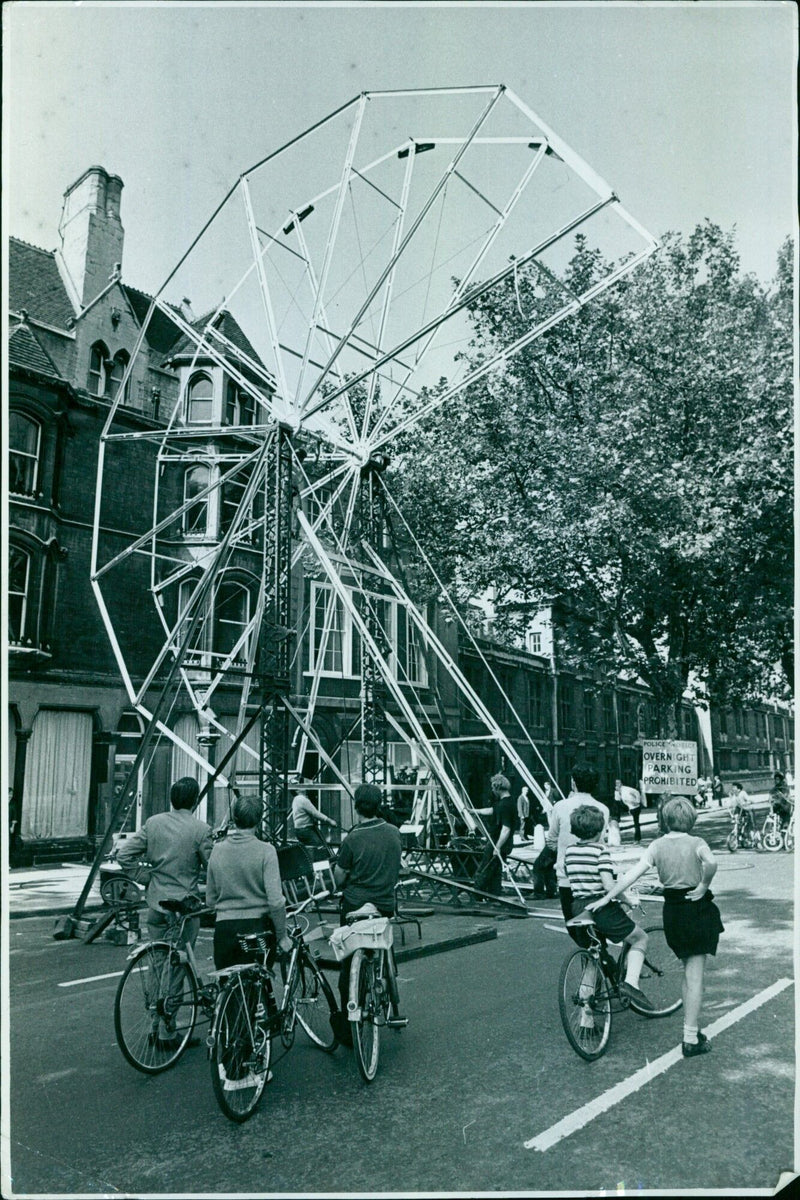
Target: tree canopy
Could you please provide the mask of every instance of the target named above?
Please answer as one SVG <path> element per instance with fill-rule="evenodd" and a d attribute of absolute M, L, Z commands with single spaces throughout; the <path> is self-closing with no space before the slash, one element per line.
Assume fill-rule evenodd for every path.
<path fill-rule="evenodd" d="M 603 674 L 631 671 L 650 685 L 666 728 L 672 728 L 671 713 L 690 682 L 718 702 L 785 693 L 792 680 L 792 250 L 788 241 L 779 254 L 776 279 L 769 288 L 741 269 L 733 235 L 706 221 L 689 236 L 666 235 L 660 250 L 620 282 L 556 326 L 499 370 L 440 408 L 408 438 L 393 476 L 406 517 L 462 598 L 494 588 L 508 636 L 526 612 L 557 603 L 562 661 Z M 470 361 L 482 361 L 494 351 L 501 328 L 505 344 L 553 307 L 565 288 L 580 293 L 611 267 L 581 237 L 561 282 L 533 267 L 474 305 Z"/>

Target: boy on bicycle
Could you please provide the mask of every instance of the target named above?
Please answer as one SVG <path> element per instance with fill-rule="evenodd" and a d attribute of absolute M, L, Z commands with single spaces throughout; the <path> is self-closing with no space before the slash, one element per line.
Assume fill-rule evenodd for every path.
<path fill-rule="evenodd" d="M 573 916 L 577 916 L 592 902 L 606 895 L 614 887 L 615 873 L 608 847 L 600 841 L 605 824 L 602 812 L 594 807 L 583 805 L 572 811 L 570 823 L 572 833 L 578 838 L 577 843 L 566 847 L 564 864 L 572 892 Z M 613 942 L 627 942 L 629 946 L 625 979 L 620 986 L 620 991 L 644 1008 L 651 1008 L 650 1002 L 638 986 L 648 940 L 646 932 L 630 918 L 620 903 L 614 900 L 593 914 L 597 931 Z"/>
<path fill-rule="evenodd" d="M 783 773 L 778 772 L 774 773 L 774 786 L 770 793 L 770 803 L 779 820 L 781 829 L 787 826 L 791 817 L 793 803 Z"/>
<path fill-rule="evenodd" d="M 741 832 L 750 829 L 756 839 L 760 838 L 759 832 L 756 828 L 754 813 L 754 802 L 746 791 L 741 783 L 735 781 L 731 786 L 731 809 L 732 815 L 741 814 Z"/>

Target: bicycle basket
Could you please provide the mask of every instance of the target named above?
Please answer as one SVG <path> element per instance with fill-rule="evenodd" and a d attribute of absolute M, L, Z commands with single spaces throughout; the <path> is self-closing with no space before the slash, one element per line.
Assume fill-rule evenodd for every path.
<path fill-rule="evenodd" d="M 389 949 L 393 943 L 393 931 L 389 917 L 379 917 L 360 921 L 356 925 L 339 927 L 333 931 L 329 940 L 335 959 L 341 961 L 351 955 L 358 949 L 368 949 L 372 950 Z"/>

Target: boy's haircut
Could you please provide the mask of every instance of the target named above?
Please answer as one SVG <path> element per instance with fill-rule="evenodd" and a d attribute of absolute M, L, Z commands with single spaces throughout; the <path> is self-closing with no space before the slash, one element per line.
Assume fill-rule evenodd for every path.
<path fill-rule="evenodd" d="M 510 793 L 511 789 L 510 783 L 507 777 L 500 773 L 493 775 L 490 781 L 492 793 L 497 796 L 507 793 Z"/>
<path fill-rule="evenodd" d="M 259 797 L 242 795 L 235 798 L 232 808 L 233 821 L 237 828 L 244 829 L 253 828 L 259 824 L 263 810 L 263 803 Z"/>
<path fill-rule="evenodd" d="M 586 761 L 579 761 L 573 765 L 571 772 L 571 777 L 574 782 L 576 787 L 579 792 L 593 793 L 597 786 L 599 778 L 598 771 L 593 765 Z"/>
<path fill-rule="evenodd" d="M 659 815 L 662 826 L 666 832 L 688 832 L 694 827 L 697 817 L 695 808 L 691 801 L 684 797 L 679 796 L 667 800 L 662 806 Z"/>
<path fill-rule="evenodd" d="M 732 782 L 730 786 L 735 787 L 743 790 L 743 786 L 741 782 Z"/>
<path fill-rule="evenodd" d="M 356 789 L 354 796 L 354 807 L 359 814 L 368 818 L 376 816 L 380 808 L 382 797 L 381 791 L 375 784 L 361 784 Z"/>
<path fill-rule="evenodd" d="M 570 821 L 571 832 L 581 840 L 586 840 L 594 837 L 602 831 L 605 822 L 603 814 L 600 810 L 593 806 L 587 805 L 581 805 L 572 811 Z"/>
<path fill-rule="evenodd" d="M 176 809 L 193 809 L 199 793 L 199 785 L 193 777 L 184 777 L 171 784 L 170 797 L 172 807 Z"/>

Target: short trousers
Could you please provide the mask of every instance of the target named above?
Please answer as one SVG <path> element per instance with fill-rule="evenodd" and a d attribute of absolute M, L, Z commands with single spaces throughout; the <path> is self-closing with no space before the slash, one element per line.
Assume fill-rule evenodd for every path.
<path fill-rule="evenodd" d="M 239 942 L 239 935 L 244 935 L 263 932 L 269 934 L 268 941 L 272 950 L 275 944 L 274 927 L 271 919 L 267 913 L 260 917 L 223 920 L 217 919 L 215 923 L 213 949 L 215 966 L 217 970 L 254 960 L 242 948 Z"/>
<path fill-rule="evenodd" d="M 618 901 L 612 901 L 592 913 L 597 930 L 609 940 L 615 942 L 622 942 L 634 931 L 635 924 Z M 592 896 L 573 896 L 573 916 L 578 916 L 586 907 L 590 903 L 600 898 L 597 894 Z"/>
<path fill-rule="evenodd" d="M 725 932 L 720 913 L 709 890 L 700 901 L 686 900 L 686 892 L 691 889 L 670 889 L 664 888 L 663 919 L 665 938 L 670 947 L 679 959 L 708 954 L 715 955 L 720 932 Z"/>

